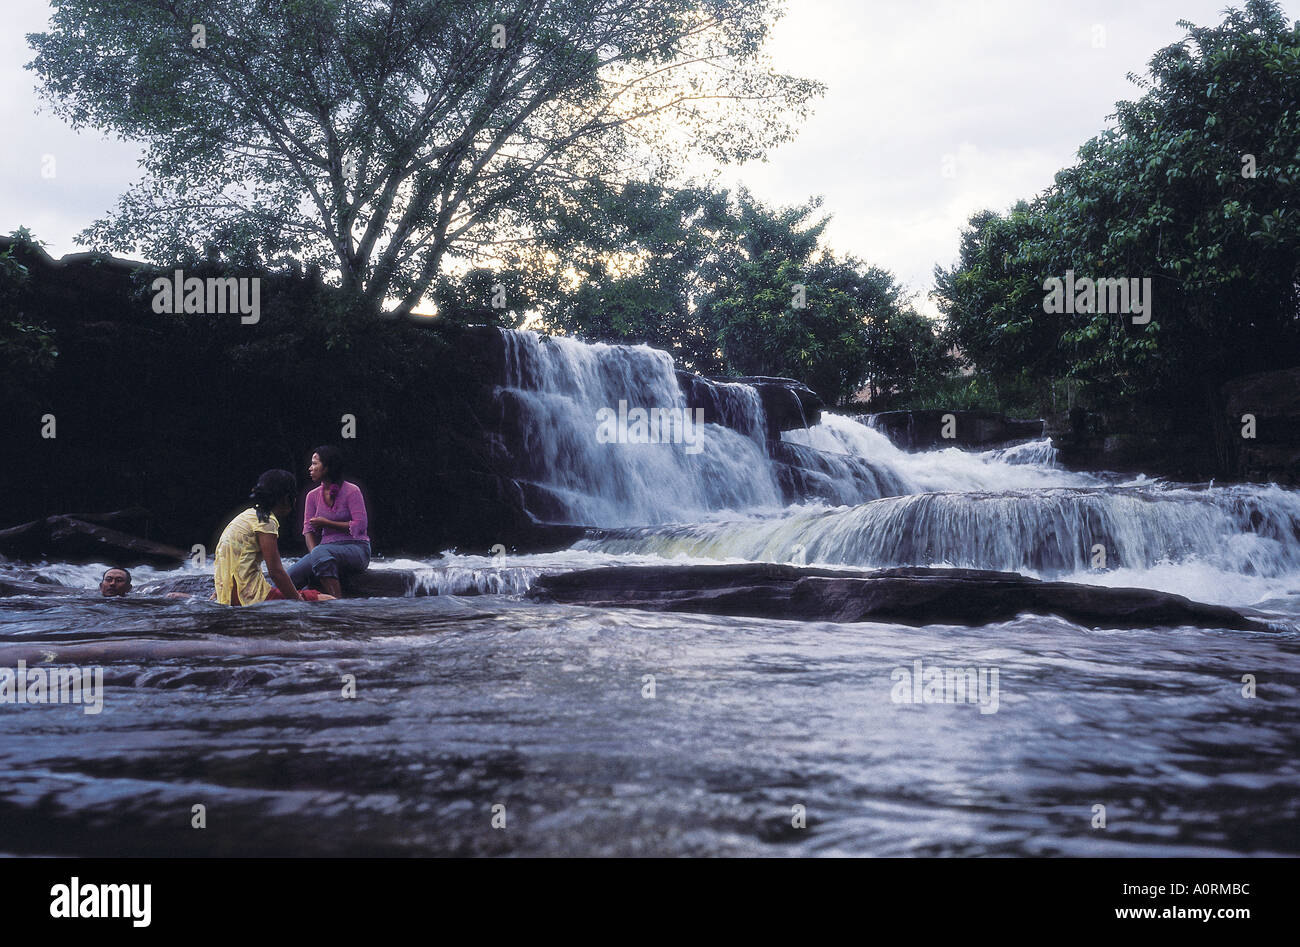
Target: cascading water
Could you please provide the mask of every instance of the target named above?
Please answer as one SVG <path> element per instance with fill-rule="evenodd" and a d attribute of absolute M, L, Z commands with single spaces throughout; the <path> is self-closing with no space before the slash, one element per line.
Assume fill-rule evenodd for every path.
<path fill-rule="evenodd" d="M 597 436 L 601 417 L 641 408 L 689 417 L 687 403 L 669 354 L 649 347 L 589 344 L 563 338 L 544 338 L 531 331 L 504 331 L 506 382 L 498 391 L 510 431 L 504 433 L 536 517 L 545 520 L 603 527 L 693 522 L 723 513 L 778 509 L 782 504 L 778 485 L 783 474 L 794 483 L 796 497 L 843 505 L 934 490 L 1086 485 L 1097 479 L 1048 468 L 1028 457 L 1004 459 L 952 450 L 924 456 L 901 452 L 882 434 L 849 419 L 827 414 L 813 428 L 784 432 L 777 457 L 769 456 L 763 403 L 753 385 L 713 381 L 692 393 L 695 401 L 705 401 L 717 422 L 700 425 L 697 443 L 607 443 Z"/>
<path fill-rule="evenodd" d="M 515 436 L 521 447 L 515 459 L 523 469 L 522 480 L 554 505 L 539 518 L 590 525 L 649 524 L 695 520 L 717 511 L 779 507 L 780 500 L 773 470 L 762 449 L 763 412 L 751 388 L 733 403 L 741 405 L 733 417 L 744 433 L 716 424 L 694 425 L 669 354 L 644 346 L 593 345 L 562 338 L 545 339 L 530 331 L 505 331 L 507 381 L 497 396 L 514 403 Z M 660 436 L 650 443 L 603 442 L 597 435 L 603 418 L 626 416 L 635 409 L 663 412 L 676 419 L 687 418 L 688 431 L 679 439 Z"/>
<path fill-rule="evenodd" d="M 895 489 L 876 495 L 883 496 L 931 492 L 1018 489 L 1096 485 L 1101 482 L 1098 477 L 1055 468 L 1055 452 L 1048 441 L 1037 441 L 1007 449 L 977 453 L 951 448 L 920 453 L 909 453 L 895 446 L 886 435 L 855 420 L 824 411 L 820 423 L 804 430 L 787 431 L 782 435 L 785 442 L 815 449 L 826 457 L 843 458 L 845 462 L 866 461 Z M 877 498 L 868 495 L 858 500 Z"/>
<path fill-rule="evenodd" d="M 515 401 L 525 484 L 552 503 L 552 518 L 609 529 L 603 537 L 578 543 L 577 550 L 626 555 L 782 561 L 859 567 L 946 566 L 994 569 L 1112 583 L 1122 578 L 1214 599 L 1249 600 L 1263 588 L 1286 591 L 1300 579 L 1300 494 L 1275 487 L 1184 487 L 1140 479 L 1126 484 L 1058 467 L 1050 439 L 980 453 L 953 448 L 912 454 L 897 447 L 881 431 L 827 411 L 815 426 L 783 433 L 781 443 L 768 445 L 761 399 L 749 384 L 710 382 L 692 398 L 706 399 L 718 423 L 702 424 L 696 447 L 677 443 L 602 443 L 596 436 L 598 412 L 616 412 L 620 404 L 685 412 L 688 406 L 669 354 L 646 347 L 598 345 L 506 331 L 507 381 L 499 396 Z M 796 504 L 782 510 L 779 483 L 793 481 Z"/>
<path fill-rule="evenodd" d="M 848 508 L 796 510 L 783 517 L 620 532 L 581 547 L 617 553 L 632 552 L 780 561 L 803 559 L 810 563 L 871 567 L 934 565 L 1005 570 L 1055 576 L 1088 571 L 1097 563 L 1107 568 L 1143 568 L 1162 562 L 1205 561 L 1228 573 L 1267 577 L 1285 576 L 1300 571 L 1300 496 L 1274 488 L 1242 487 L 1197 490 L 1123 487 L 982 493 L 930 493 L 883 499 Z"/>

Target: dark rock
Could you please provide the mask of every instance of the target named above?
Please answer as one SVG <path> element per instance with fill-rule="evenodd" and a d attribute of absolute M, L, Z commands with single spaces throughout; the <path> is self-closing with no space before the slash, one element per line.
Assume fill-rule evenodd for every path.
<path fill-rule="evenodd" d="M 428 595 L 437 593 L 418 587 L 412 571 L 404 570 L 383 569 L 371 570 L 349 576 L 341 583 L 345 597 L 378 598 L 390 598 Z"/>
<path fill-rule="evenodd" d="M 40 557 L 42 546 L 45 542 L 47 534 L 46 520 L 40 519 L 0 530 L 0 553 L 21 559 L 35 559 Z"/>
<path fill-rule="evenodd" d="M 148 511 L 133 509 L 114 513 L 88 515 L 98 523 L 67 515 L 56 515 L 0 531 L 0 551 L 7 555 L 30 559 L 55 558 L 67 561 L 97 561 L 119 566 L 127 566 L 145 563 L 153 565 L 176 565 L 189 555 L 179 548 L 130 535 L 99 523 L 141 523 L 148 519 Z"/>
<path fill-rule="evenodd" d="M 746 376 L 729 380 L 750 385 L 757 390 L 765 411 L 768 427 L 768 439 L 780 440 L 780 432 L 809 427 L 819 422 L 824 403 L 814 391 L 803 383 L 792 379 L 761 376 Z"/>
<path fill-rule="evenodd" d="M 0 597 L 22 595 L 45 596 L 64 593 L 64 594 L 85 591 L 71 589 L 60 584 L 47 581 L 32 580 L 10 576 L 0 577 Z"/>
<path fill-rule="evenodd" d="M 1277 483 L 1289 486 L 1300 485 L 1300 367 L 1254 374 L 1228 382 L 1222 389 L 1226 407 L 1227 438 L 1235 475 L 1245 479 Z M 1245 414 L 1255 418 L 1254 438 L 1242 437 Z"/>
<path fill-rule="evenodd" d="M 987 571 L 914 568 L 854 572 L 762 563 L 709 566 L 620 567 L 588 570 L 538 577 L 528 596 L 538 601 L 765 618 L 846 622 L 876 621 L 915 626 L 939 624 L 979 625 L 1012 619 L 1023 613 L 1055 615 L 1088 627 L 1120 628 L 1193 626 L 1211 628 L 1268 631 L 1268 626 L 1229 608 L 1194 602 L 1181 596 L 1141 589 L 1113 588 L 1061 582 L 1045 582 L 1016 574 Z"/>
<path fill-rule="evenodd" d="M 1259 418 L 1300 419 L 1300 367 L 1254 374 L 1235 379 L 1225 384 L 1223 388 L 1228 414 L 1236 416 L 1239 423 L 1241 415 L 1249 413 Z"/>
<path fill-rule="evenodd" d="M 1291 487 L 1300 486 L 1300 443 L 1289 446 L 1268 445 L 1244 446 L 1240 449 L 1238 474 L 1244 479 L 1260 482 L 1269 482 Z"/>
<path fill-rule="evenodd" d="M 1044 437 L 1045 423 L 1042 419 L 1030 420 L 1012 419 L 996 412 L 972 410 L 884 411 L 869 417 L 870 425 L 886 434 L 896 445 L 908 450 L 923 450 L 935 447 L 969 447 L 985 449 L 1019 440 L 1036 439 Z M 942 435 L 945 415 L 955 416 L 955 437 L 945 439 Z"/>
<path fill-rule="evenodd" d="M 152 515 L 149 510 L 139 507 L 134 507 L 123 510 L 105 513 L 68 513 L 63 515 L 71 519 L 112 528 L 126 533 L 137 534 L 147 532 Z"/>
<path fill-rule="evenodd" d="M 734 391 L 728 385 L 745 384 L 755 389 L 763 407 L 766 424 L 766 439 L 779 441 L 781 431 L 805 428 L 818 422 L 824 403 L 811 388 L 794 379 L 757 376 L 715 379 L 679 370 L 676 374 L 690 410 L 703 409 L 705 422 L 722 425 L 748 435 L 739 422 L 742 412 Z"/>
<path fill-rule="evenodd" d="M 105 527 L 64 516 L 53 516 L 46 520 L 49 530 L 46 546 L 43 551 L 45 555 L 66 561 L 91 560 L 118 565 L 128 565 L 146 563 L 154 565 L 173 565 L 186 560 L 188 553 L 178 548 L 140 538 Z"/>

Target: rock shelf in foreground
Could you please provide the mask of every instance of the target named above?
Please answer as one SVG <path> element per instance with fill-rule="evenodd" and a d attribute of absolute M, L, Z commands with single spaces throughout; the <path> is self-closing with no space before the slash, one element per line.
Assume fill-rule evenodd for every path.
<path fill-rule="evenodd" d="M 1190 626 L 1206 628 L 1270 631 L 1266 624 L 1227 607 L 1195 602 L 1181 596 L 1145 589 L 1113 588 L 1064 582 L 1046 582 L 1011 573 L 960 569 L 905 568 L 852 572 L 777 564 L 756 563 L 709 566 L 665 566 L 600 568 L 539 577 L 528 594 L 536 601 L 606 607 L 622 607 L 745 617 L 844 622 L 877 621 L 914 626 L 949 624 L 974 626 L 1012 619 L 1023 613 L 1053 615 L 1093 628 L 1141 628 Z"/>
<path fill-rule="evenodd" d="M 946 624 L 975 626 L 1012 619 L 1021 614 L 1054 615 L 1090 628 L 1154 628 L 1183 626 L 1271 632 L 1269 624 L 1232 608 L 1196 602 L 1181 596 L 1152 590 L 1042 581 L 1014 573 L 961 569 L 898 568 L 873 571 L 849 571 L 766 563 L 711 565 L 610 567 L 539 576 L 527 595 L 539 602 L 793 620 L 847 622 L 875 621 L 914 626 Z M 395 598 L 438 594 L 419 583 L 411 569 L 370 570 L 344 583 L 347 598 Z M 179 592 L 207 597 L 213 588 L 211 576 L 193 574 L 142 583 L 133 597 L 150 597 Z M 95 595 L 94 590 L 73 589 L 25 575 L 0 577 L 0 595 Z"/>

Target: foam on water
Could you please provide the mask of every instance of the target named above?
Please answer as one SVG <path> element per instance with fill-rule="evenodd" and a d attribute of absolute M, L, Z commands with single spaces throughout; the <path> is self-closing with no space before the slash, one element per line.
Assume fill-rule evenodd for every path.
<path fill-rule="evenodd" d="M 714 423 L 697 428 L 699 443 L 600 443 L 596 436 L 601 410 L 617 412 L 621 401 L 631 408 L 661 409 L 684 417 L 687 409 L 670 354 L 644 346 L 592 345 L 564 338 L 543 339 L 531 331 L 504 331 L 508 383 L 498 392 L 517 404 L 524 479 L 538 487 L 560 512 L 542 518 L 582 524 L 619 525 L 680 521 L 720 510 L 779 506 L 779 496 L 773 469 L 762 449 L 762 409 L 751 387 L 741 399 L 727 399 L 742 406 L 735 419 L 744 433 Z"/>
<path fill-rule="evenodd" d="M 985 491 L 1095 485 L 1103 482 L 1095 475 L 1063 470 L 1055 465 L 1055 452 L 1049 440 L 1036 441 L 1010 448 L 976 453 L 956 448 L 910 453 L 895 446 L 886 435 L 855 420 L 832 412 L 823 412 L 820 423 L 808 429 L 783 432 L 783 440 L 817 449 L 826 453 L 861 458 L 882 469 L 903 485 L 903 493 L 967 491 Z"/>

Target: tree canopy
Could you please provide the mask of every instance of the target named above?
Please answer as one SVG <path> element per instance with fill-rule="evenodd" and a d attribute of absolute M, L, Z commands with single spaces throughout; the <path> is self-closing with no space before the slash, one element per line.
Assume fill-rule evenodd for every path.
<path fill-rule="evenodd" d="M 768 207 L 743 188 L 733 193 L 696 185 L 676 190 L 635 185 L 604 195 L 601 215 L 556 222 L 569 236 L 564 255 L 574 263 L 572 285 L 552 287 L 541 307 L 543 324 L 549 329 L 602 341 L 652 344 L 670 351 L 680 366 L 710 374 L 790 376 L 806 381 L 830 404 L 843 404 L 867 384 L 874 394 L 905 389 L 945 373 L 951 362 L 933 324 L 912 310 L 904 290 L 889 272 L 851 257 L 837 257 L 819 243 L 830 217 L 818 215 L 820 198 L 790 207 Z"/>
<path fill-rule="evenodd" d="M 345 291 L 374 308 L 396 299 L 396 313 L 409 313 L 425 299 L 451 259 L 513 266 L 513 249 L 529 244 L 560 208 L 571 208 L 592 193 L 590 183 L 667 177 L 692 154 L 723 162 L 753 159 L 790 137 L 820 85 L 770 70 L 761 49 L 779 10 L 775 0 L 199 0 L 55 0 L 49 31 L 28 36 L 43 94 L 74 127 L 92 125 L 147 144 L 143 179 L 122 197 L 115 212 L 89 226 L 80 239 L 96 247 L 167 263 L 188 249 L 211 247 L 232 260 L 247 252 L 267 261 L 292 257 L 329 273 Z"/>
<path fill-rule="evenodd" d="M 971 217 L 955 267 L 936 269 L 935 296 L 957 346 L 974 368 L 1005 379 L 1026 375 L 1078 379 L 1095 406 L 1208 428 L 1221 423 L 1220 392 L 1223 381 L 1241 374 L 1295 365 L 1300 359 L 1300 210 L 1295 203 L 1300 176 L 1300 23 L 1290 24 L 1272 0 L 1249 0 L 1242 9 L 1229 10 L 1216 28 L 1181 22 L 1188 36 L 1153 55 L 1147 77 L 1130 76 L 1145 92 L 1137 101 L 1117 103 L 1114 125 L 1081 147 L 1076 165 L 1059 172 L 1051 189 L 1003 214 L 984 212 Z M 1044 280 L 1063 277 L 1067 270 L 1094 278 L 1150 278 L 1153 298 L 1150 323 L 1136 325 L 1128 315 L 1114 312 L 1045 313 Z"/>

